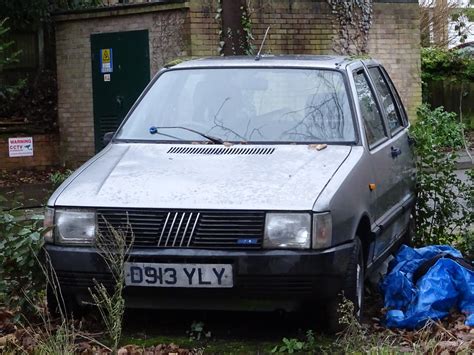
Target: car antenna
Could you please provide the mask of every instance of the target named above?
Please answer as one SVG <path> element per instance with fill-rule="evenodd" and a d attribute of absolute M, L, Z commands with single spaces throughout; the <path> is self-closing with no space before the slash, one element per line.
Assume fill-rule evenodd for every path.
<path fill-rule="evenodd" d="M 257 61 L 261 59 L 261 52 L 266 40 L 268 32 L 269 32 L 270 28 L 270 26 L 268 26 L 265 32 L 264 37 L 261 44 L 258 52 L 255 58 L 256 62 Z"/>

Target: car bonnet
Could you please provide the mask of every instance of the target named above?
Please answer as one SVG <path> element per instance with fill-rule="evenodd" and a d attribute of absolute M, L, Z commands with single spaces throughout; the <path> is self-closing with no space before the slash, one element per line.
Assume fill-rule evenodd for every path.
<path fill-rule="evenodd" d="M 201 209 L 290 210 L 311 210 L 317 198 L 334 174 L 350 153 L 352 146 L 330 145 L 320 151 L 312 145 L 237 145 L 230 147 L 219 145 L 183 145 L 128 143 L 117 143 L 111 145 L 101 154 L 90 162 L 69 180 L 54 194 L 49 203 L 58 206 L 140 208 Z"/>

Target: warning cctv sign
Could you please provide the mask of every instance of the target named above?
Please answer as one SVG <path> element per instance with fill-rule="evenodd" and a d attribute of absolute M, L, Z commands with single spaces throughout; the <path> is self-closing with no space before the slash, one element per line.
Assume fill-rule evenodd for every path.
<path fill-rule="evenodd" d="M 20 137 L 18 138 L 10 138 L 8 139 L 9 151 L 9 157 L 18 157 L 33 156 L 33 138 L 31 137 Z"/>

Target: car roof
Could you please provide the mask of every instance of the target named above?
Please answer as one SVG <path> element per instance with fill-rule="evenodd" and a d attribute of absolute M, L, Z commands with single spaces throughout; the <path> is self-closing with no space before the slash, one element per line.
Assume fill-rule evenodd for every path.
<path fill-rule="evenodd" d="M 258 59 L 253 56 L 231 56 L 213 57 L 199 58 L 183 62 L 172 67 L 178 69 L 214 67 L 282 67 L 315 68 L 338 69 L 343 69 L 349 64 L 362 61 L 367 64 L 377 63 L 371 59 L 360 60 L 361 58 L 343 56 L 323 55 L 263 55 Z"/>

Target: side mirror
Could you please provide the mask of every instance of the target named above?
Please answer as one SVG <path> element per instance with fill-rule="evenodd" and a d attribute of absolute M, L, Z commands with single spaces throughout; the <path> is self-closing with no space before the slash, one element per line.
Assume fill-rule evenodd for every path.
<path fill-rule="evenodd" d="M 108 132 L 104 134 L 103 139 L 103 144 L 104 146 L 108 145 L 111 141 L 115 133 L 116 132 Z"/>

